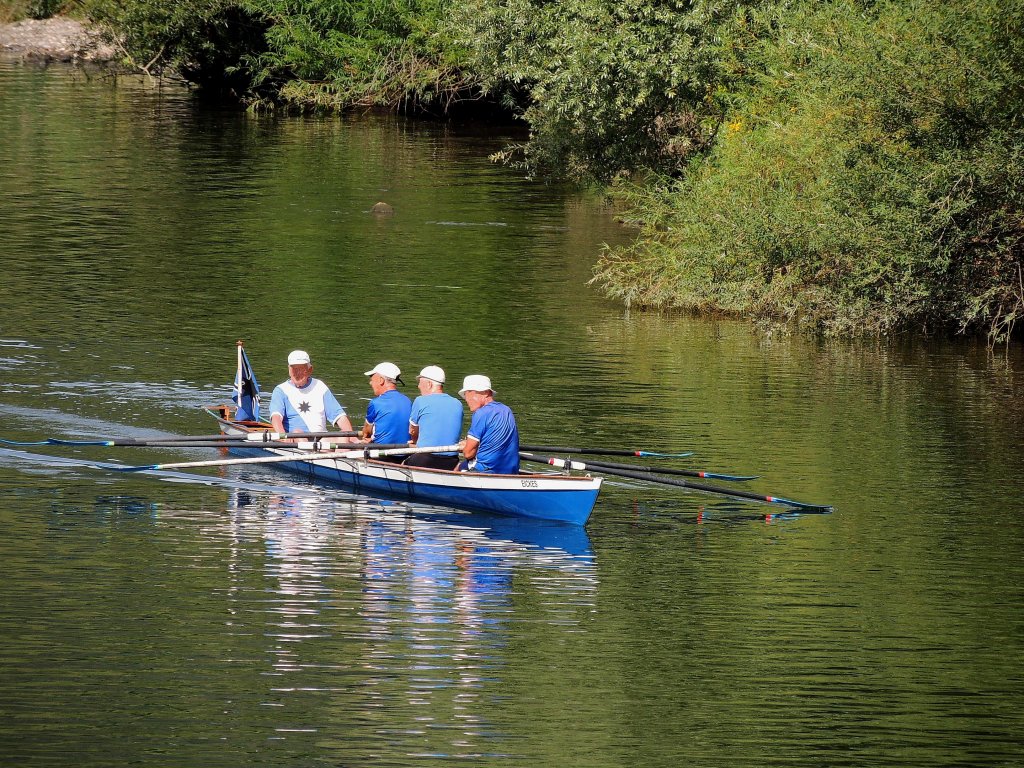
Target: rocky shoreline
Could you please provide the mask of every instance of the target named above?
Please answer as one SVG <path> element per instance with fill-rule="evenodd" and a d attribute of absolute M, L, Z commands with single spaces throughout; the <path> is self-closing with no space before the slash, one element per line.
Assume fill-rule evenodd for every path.
<path fill-rule="evenodd" d="M 0 24 L 0 55 L 44 62 L 94 63 L 103 64 L 112 62 L 118 58 L 117 49 L 102 40 L 99 34 L 82 21 L 61 17 L 42 20 L 25 20 L 7 24 Z"/>

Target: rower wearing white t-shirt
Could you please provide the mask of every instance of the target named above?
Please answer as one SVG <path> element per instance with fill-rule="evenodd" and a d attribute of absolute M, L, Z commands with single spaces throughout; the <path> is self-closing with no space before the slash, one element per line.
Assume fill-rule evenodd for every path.
<path fill-rule="evenodd" d="M 272 395 L 270 408 L 272 428 L 278 432 L 326 432 L 328 422 L 343 431 L 353 431 L 351 423 L 343 408 L 325 383 L 311 376 L 313 368 L 309 355 L 305 351 L 295 350 L 288 355 L 289 379 L 276 387 Z M 350 438 L 348 442 L 357 442 L 356 438 Z"/>

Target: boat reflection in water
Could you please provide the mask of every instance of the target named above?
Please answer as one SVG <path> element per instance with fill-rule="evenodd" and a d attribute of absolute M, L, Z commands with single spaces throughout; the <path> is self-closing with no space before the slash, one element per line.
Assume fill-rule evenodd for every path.
<path fill-rule="evenodd" d="M 273 687 L 263 693 L 269 705 L 291 709 L 313 692 L 326 694 L 326 708 L 308 717 L 318 733 L 358 730 L 360 739 L 385 739 L 391 749 L 401 743 L 412 754 L 424 752 L 471 757 L 494 753 L 500 730 L 489 718 L 504 679 L 517 665 L 511 643 L 514 627 L 549 627 L 529 642 L 564 644 L 591 613 L 596 602 L 597 570 L 588 538 L 582 527 L 468 514 L 393 502 L 369 502 L 363 497 L 256 496 L 237 489 L 231 495 L 232 516 L 242 557 L 255 555 L 257 530 L 265 543 L 264 570 L 269 607 L 256 634 L 267 639 Z M 252 574 L 238 576 L 251 602 Z M 517 632 L 515 647 L 525 640 Z"/>

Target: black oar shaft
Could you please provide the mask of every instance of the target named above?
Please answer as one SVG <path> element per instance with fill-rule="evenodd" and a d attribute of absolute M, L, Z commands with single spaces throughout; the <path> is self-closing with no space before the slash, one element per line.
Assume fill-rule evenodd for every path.
<path fill-rule="evenodd" d="M 663 477 L 649 473 L 625 470 L 600 470 L 610 474 L 651 482 L 687 488 L 765 502 L 788 502 L 788 500 L 730 488 L 720 488 L 706 484 L 683 480 Z"/>
<path fill-rule="evenodd" d="M 354 431 L 312 432 L 297 432 L 279 433 L 271 431 L 252 431 L 245 436 L 241 435 L 216 434 L 192 436 L 169 436 L 149 438 L 119 438 L 88 440 L 74 440 L 59 438 L 49 438 L 41 444 L 72 446 L 105 446 L 112 447 L 139 446 L 152 446 L 156 443 L 164 444 L 197 443 L 216 443 L 228 440 L 243 441 L 253 444 L 273 443 L 286 439 L 296 439 L 311 440 L 329 438 L 357 437 L 361 433 Z"/>
<path fill-rule="evenodd" d="M 684 476 L 689 477 L 717 479 L 729 481 L 747 481 L 757 479 L 757 476 L 742 476 L 696 470 L 626 464 L 613 462 L 587 461 L 587 466 L 597 469 L 606 470 L 613 470 L 618 469 L 659 474 Z M 531 461 L 532 454 L 521 452 L 521 456 Z"/>
<path fill-rule="evenodd" d="M 520 445 L 520 449 L 524 451 L 537 451 L 564 454 L 620 456 L 641 457 L 651 455 L 682 456 L 690 454 L 654 454 L 648 451 L 628 449 L 608 449 L 600 448 L 568 447 L 537 445 Z"/>
<path fill-rule="evenodd" d="M 805 508 L 822 509 L 827 509 L 827 506 L 806 503 L 780 497 L 759 494 L 751 492 L 720 487 L 654 475 L 650 473 L 619 469 L 609 469 L 593 467 L 594 470 L 609 475 L 641 480 L 648 482 L 691 489 L 738 498 L 770 503 L 776 503 Z M 589 464 L 550 457 L 537 456 L 527 460 L 562 467 L 568 465 L 570 469 L 584 470 L 590 468 Z"/>
<path fill-rule="evenodd" d="M 295 448 L 307 450 L 314 445 L 319 445 L 325 448 L 329 445 L 331 450 L 395 449 L 408 447 L 408 443 L 396 444 L 364 443 L 344 443 L 332 441 L 301 441 L 297 443 L 274 441 L 272 444 L 237 440 L 226 440 L 218 442 L 208 441 L 192 443 L 178 442 L 148 441 L 144 443 L 132 444 L 133 447 L 170 448 L 182 449 L 187 448 L 242 448 L 266 450 L 276 448 L 284 449 Z"/>

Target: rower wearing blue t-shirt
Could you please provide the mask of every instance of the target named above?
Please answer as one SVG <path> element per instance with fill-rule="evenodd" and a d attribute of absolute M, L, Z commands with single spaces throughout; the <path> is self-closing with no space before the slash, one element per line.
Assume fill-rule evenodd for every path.
<path fill-rule="evenodd" d="M 422 369 L 417 379 L 420 396 L 413 401 L 409 422 L 409 429 L 412 444 L 425 447 L 457 444 L 460 439 L 464 408 L 459 400 L 444 392 L 445 372 L 440 366 L 431 365 Z M 458 464 L 458 454 L 454 452 L 442 453 L 411 454 L 404 462 L 406 466 L 419 466 L 439 469 L 454 470 Z"/>
<path fill-rule="evenodd" d="M 410 439 L 409 422 L 412 403 L 408 397 L 396 390 L 396 383 L 402 383 L 398 366 L 389 362 L 382 362 L 364 374 L 370 377 L 369 383 L 376 396 L 371 400 L 367 410 L 366 419 L 361 431 L 361 439 L 390 444 L 408 443 Z M 381 457 L 381 459 L 400 464 L 405 457 L 401 456 Z"/>
<path fill-rule="evenodd" d="M 492 398 L 495 393 L 487 376 L 479 375 L 465 376 L 463 386 L 459 393 L 466 401 L 473 415 L 463 449 L 463 454 L 468 461 L 468 469 L 475 472 L 499 474 L 519 474 L 519 441 L 517 425 L 511 409 Z"/>

